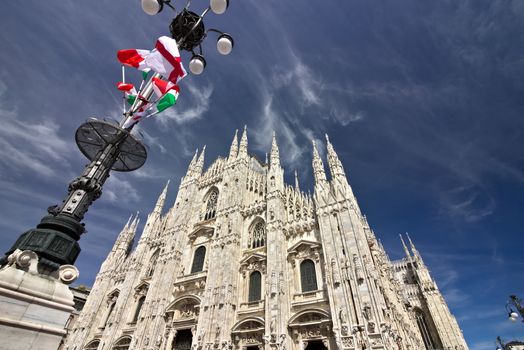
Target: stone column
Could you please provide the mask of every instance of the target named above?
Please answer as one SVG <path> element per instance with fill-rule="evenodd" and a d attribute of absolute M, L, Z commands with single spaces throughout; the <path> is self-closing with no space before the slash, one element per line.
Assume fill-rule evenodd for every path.
<path fill-rule="evenodd" d="M 170 329 L 168 337 L 166 343 L 165 349 L 168 350 L 172 350 L 173 346 L 173 344 L 174 338 L 177 332 L 176 330 L 172 329 Z"/>
<path fill-rule="evenodd" d="M 66 332 L 64 328 L 74 308 L 73 295 L 67 285 L 73 282 L 79 275 L 78 270 L 72 265 L 63 265 L 56 271 L 52 272 L 38 271 L 38 255 L 30 250 L 21 251 L 16 249 L 8 258 L 8 263 L 0 269 L 0 349 L 38 350 L 56 350 Z"/>

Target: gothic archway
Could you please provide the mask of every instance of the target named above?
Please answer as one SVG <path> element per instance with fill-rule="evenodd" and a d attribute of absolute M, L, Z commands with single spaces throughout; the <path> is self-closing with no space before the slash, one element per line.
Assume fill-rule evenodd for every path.
<path fill-rule="evenodd" d="M 166 322 L 165 336 L 166 346 L 165 350 L 171 350 L 178 349 L 187 350 L 191 348 L 191 344 L 193 341 L 193 331 L 197 324 L 201 300 L 196 295 L 188 295 L 186 294 L 176 299 L 167 306 L 164 318 Z"/>
<path fill-rule="evenodd" d="M 239 321 L 233 326 L 231 334 L 235 345 L 236 349 L 243 350 L 258 350 L 262 348 L 264 343 L 263 338 L 265 327 L 264 320 L 259 317 L 249 317 Z"/>
<path fill-rule="evenodd" d="M 95 339 L 88 343 L 83 349 L 86 350 L 97 350 L 100 344 L 100 340 L 99 339 Z"/>
<path fill-rule="evenodd" d="M 198 318 L 200 307 L 200 299 L 193 295 L 185 295 L 179 298 L 178 298 L 171 303 L 166 309 L 166 318 L 168 318 L 173 325 L 178 324 L 184 324 L 191 325 L 196 323 Z"/>
<path fill-rule="evenodd" d="M 316 350 L 328 350 L 330 347 L 330 339 L 334 339 L 331 330 L 332 327 L 331 316 L 327 311 L 320 309 L 308 309 L 301 311 L 291 317 L 288 324 L 294 341 L 297 345 L 300 344 L 299 349 Z"/>
<path fill-rule="evenodd" d="M 131 337 L 127 336 L 123 336 L 125 337 L 122 337 L 115 342 L 112 348 L 112 350 L 128 350 L 130 346 L 131 342 Z"/>

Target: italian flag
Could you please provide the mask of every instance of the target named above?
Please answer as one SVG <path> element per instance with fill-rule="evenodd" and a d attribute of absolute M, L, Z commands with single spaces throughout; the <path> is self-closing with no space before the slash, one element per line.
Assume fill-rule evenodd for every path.
<path fill-rule="evenodd" d="M 126 101 L 130 104 L 132 105 L 136 99 L 137 95 L 137 92 L 134 85 L 130 83 L 126 83 L 120 82 L 116 84 L 118 89 L 119 90 L 124 92 Z"/>
<path fill-rule="evenodd" d="M 157 78 L 153 78 L 153 88 L 155 93 L 159 99 L 157 103 L 157 111 L 160 112 L 176 104 L 178 98 L 179 92 L 179 86 L 169 81 L 165 81 L 161 79 Z"/>
<path fill-rule="evenodd" d="M 156 41 L 155 48 L 151 51 L 134 49 L 122 50 L 118 51 L 117 56 L 118 60 L 123 64 L 136 68 L 143 71 L 150 69 L 159 74 L 168 78 L 168 80 L 174 83 L 186 76 L 187 73 L 182 63 L 176 40 L 166 36 L 162 36 Z"/>
<path fill-rule="evenodd" d="M 150 50 L 130 49 L 120 50 L 117 53 L 117 58 L 119 62 L 125 65 L 133 67 L 143 71 L 149 67 L 145 67 L 145 58 L 150 54 Z"/>

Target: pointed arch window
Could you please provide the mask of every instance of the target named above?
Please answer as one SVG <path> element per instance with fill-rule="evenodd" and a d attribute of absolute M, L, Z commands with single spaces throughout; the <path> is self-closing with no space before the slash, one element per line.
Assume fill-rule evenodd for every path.
<path fill-rule="evenodd" d="M 126 337 L 122 338 L 115 343 L 112 349 L 113 350 L 128 350 L 130 346 L 131 342 L 131 338 L 129 337 Z"/>
<path fill-rule="evenodd" d="M 84 350 L 97 350 L 99 346 L 100 342 L 100 340 L 96 339 L 88 343 L 84 348 Z"/>
<path fill-rule="evenodd" d="M 109 320 L 114 310 L 116 303 L 116 301 L 115 301 L 111 303 L 108 310 L 107 316 L 105 320 L 104 326 L 108 324 L 107 323 Z"/>
<path fill-rule="evenodd" d="M 191 273 L 195 273 L 198 272 L 203 271 L 204 264 L 206 252 L 206 248 L 203 246 L 199 246 L 195 251 L 192 265 L 191 269 Z"/>
<path fill-rule="evenodd" d="M 255 271 L 251 273 L 249 280 L 249 289 L 248 302 L 252 302 L 261 300 L 261 282 L 262 277 L 260 272 L 259 271 Z"/>
<path fill-rule="evenodd" d="M 254 249 L 256 248 L 265 246 L 266 236 L 266 230 L 265 223 L 262 221 L 258 221 L 253 227 L 252 229 L 250 243 L 249 248 Z"/>
<path fill-rule="evenodd" d="M 157 264 L 159 253 L 158 249 L 152 256 L 150 260 L 148 269 L 146 275 L 148 277 L 152 277 L 154 273 Z"/>
<path fill-rule="evenodd" d="M 209 220 L 216 217 L 216 213 L 218 197 L 218 191 L 215 187 L 214 189 L 212 189 L 207 198 L 206 208 L 205 213 L 204 220 Z"/>
<path fill-rule="evenodd" d="M 316 275 L 315 264 L 312 260 L 308 259 L 303 261 L 300 265 L 301 285 L 303 293 L 311 291 L 314 291 L 318 289 Z"/>
<path fill-rule="evenodd" d="M 100 327 L 103 328 L 111 321 L 111 317 L 115 308 L 117 300 L 119 295 L 118 291 L 115 291 L 108 296 L 107 303 L 108 307 L 107 310 Z"/>
<path fill-rule="evenodd" d="M 134 324 L 135 323 L 137 322 L 142 308 L 145 300 L 145 296 L 143 296 L 139 298 L 135 312 L 133 319 Z"/>
<path fill-rule="evenodd" d="M 434 349 L 434 343 L 430 333 L 429 328 L 423 313 L 420 309 L 416 309 L 415 312 L 415 317 L 425 345 L 426 349 Z"/>

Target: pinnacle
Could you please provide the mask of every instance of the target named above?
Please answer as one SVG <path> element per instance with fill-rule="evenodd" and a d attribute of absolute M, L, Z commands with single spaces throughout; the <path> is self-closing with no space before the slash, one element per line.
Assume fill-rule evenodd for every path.
<path fill-rule="evenodd" d="M 237 157 L 238 151 L 238 129 L 236 129 L 235 132 L 234 137 L 231 144 L 229 154 L 229 159 L 231 160 Z"/>

